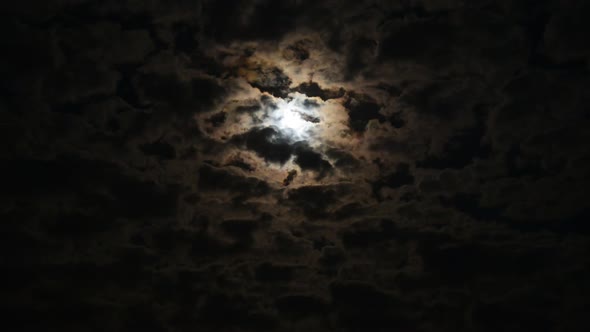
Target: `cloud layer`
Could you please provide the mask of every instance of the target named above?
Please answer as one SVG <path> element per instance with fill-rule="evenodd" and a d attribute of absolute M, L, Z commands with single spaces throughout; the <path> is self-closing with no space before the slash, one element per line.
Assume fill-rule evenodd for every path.
<path fill-rule="evenodd" d="M 0 133 L 7 143 L 2 154 L 2 267 L 8 279 L 7 311 L 13 322 L 27 328 L 71 330 L 228 331 L 388 331 L 393 329 L 423 331 L 521 331 L 585 331 L 589 273 L 588 255 L 588 123 L 590 50 L 583 34 L 590 8 L 584 1 L 545 1 L 521 3 L 510 1 L 262 1 L 78 1 L 2 4 L 4 51 Z"/>

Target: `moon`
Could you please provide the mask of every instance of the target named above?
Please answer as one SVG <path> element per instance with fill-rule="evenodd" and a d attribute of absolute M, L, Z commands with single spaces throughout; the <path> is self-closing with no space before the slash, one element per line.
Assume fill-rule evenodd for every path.
<path fill-rule="evenodd" d="M 300 98 L 295 98 L 291 100 L 280 100 L 276 108 L 270 115 L 273 125 L 280 129 L 286 136 L 294 140 L 303 140 L 309 138 L 310 133 L 319 129 L 318 125 L 320 121 L 318 114 L 313 110 L 307 107 L 305 107 Z"/>

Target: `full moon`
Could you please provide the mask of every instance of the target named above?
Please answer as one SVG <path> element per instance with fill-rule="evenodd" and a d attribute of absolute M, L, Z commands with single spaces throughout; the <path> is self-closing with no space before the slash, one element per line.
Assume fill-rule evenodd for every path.
<path fill-rule="evenodd" d="M 274 125 L 280 129 L 285 134 L 294 139 L 306 139 L 319 121 L 319 118 L 314 111 L 307 108 L 302 104 L 298 98 L 296 98 L 289 101 L 281 100 L 271 115 L 272 120 Z"/>

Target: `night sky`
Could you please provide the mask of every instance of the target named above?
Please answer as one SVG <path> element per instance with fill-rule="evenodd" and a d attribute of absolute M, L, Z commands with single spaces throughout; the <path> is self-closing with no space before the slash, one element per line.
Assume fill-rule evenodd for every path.
<path fill-rule="evenodd" d="M 49 0 L 2 2 L 0 70 L 0 229 L 3 330 L 10 331 L 208 331 L 231 332 L 254 331 L 590 331 L 590 129 L 590 3 L 585 0 L 401 0 L 397 1 L 287 0 L 150 0 Z"/>

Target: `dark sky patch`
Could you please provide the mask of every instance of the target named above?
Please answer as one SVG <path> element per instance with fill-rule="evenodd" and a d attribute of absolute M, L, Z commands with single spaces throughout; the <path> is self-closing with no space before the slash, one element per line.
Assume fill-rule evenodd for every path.
<path fill-rule="evenodd" d="M 60 237 L 72 237 L 74 238 L 87 236 L 96 233 L 103 232 L 110 229 L 116 225 L 112 222 L 109 222 L 112 218 L 108 214 L 101 216 L 96 216 L 87 212 L 83 213 L 79 212 L 69 213 L 65 212 L 63 213 L 59 213 L 47 219 L 42 222 L 44 228 L 49 234 Z"/>
<path fill-rule="evenodd" d="M 5 177 L 3 193 L 9 195 L 26 195 L 30 197 L 58 196 L 66 196 L 73 192 L 80 196 L 80 204 L 86 200 L 90 208 L 97 205 L 102 207 L 100 213 L 109 213 L 111 218 L 115 216 L 124 216 L 130 218 L 140 218 L 148 216 L 172 216 L 176 208 L 177 189 L 162 186 L 150 181 L 144 181 L 127 174 L 113 163 L 68 157 L 64 157 L 50 161 L 38 160 L 4 161 L 2 169 Z"/>
<path fill-rule="evenodd" d="M 445 43 L 452 39 L 454 32 L 451 26 L 448 22 L 431 20 L 414 20 L 407 23 L 394 22 L 390 33 L 381 41 L 380 56 L 383 60 L 397 59 L 404 60 L 420 60 L 433 55 L 438 50 L 445 49 Z M 439 61 L 433 57 L 433 61 Z"/>
<path fill-rule="evenodd" d="M 279 311 L 291 316 L 301 317 L 317 315 L 321 315 L 325 313 L 327 308 L 327 304 L 326 301 L 313 295 L 299 294 L 293 294 L 291 295 L 285 295 L 278 298 L 275 303 Z"/>
<path fill-rule="evenodd" d="M 139 148 L 144 154 L 154 156 L 160 159 L 167 160 L 176 158 L 176 151 L 174 147 L 170 144 L 161 140 L 159 140 L 154 142 L 142 144 Z"/>
<path fill-rule="evenodd" d="M 211 329 L 221 329 L 243 327 L 254 330 L 259 330 L 263 331 L 271 329 L 277 324 L 271 315 L 260 312 L 256 312 L 252 305 L 247 304 L 247 298 L 242 295 L 232 295 L 217 291 L 212 291 L 207 294 L 203 303 L 199 310 L 199 321 L 196 323 Z M 226 315 L 232 315 L 227 318 Z"/>
<path fill-rule="evenodd" d="M 548 55 L 559 62 L 565 62 L 578 60 L 590 53 L 590 50 L 585 42 L 581 32 L 588 28 L 588 23 L 585 17 L 590 12 L 590 8 L 586 3 L 579 8 L 574 11 L 564 10 L 557 13 L 549 18 L 543 36 L 543 45 Z"/>
<path fill-rule="evenodd" d="M 378 328 L 384 325 L 402 328 L 408 324 L 407 317 L 409 308 L 401 305 L 395 295 L 380 289 L 373 284 L 357 281 L 335 281 L 330 284 L 330 289 L 332 298 L 332 302 L 337 309 L 342 320 L 346 325 L 352 326 L 354 330 L 362 327 Z"/>
<path fill-rule="evenodd" d="M 190 54 L 197 49 L 198 45 L 197 34 L 200 30 L 198 28 L 193 26 L 182 24 L 176 24 L 174 27 L 175 36 L 174 37 L 174 46 L 176 51 L 185 53 Z"/>
<path fill-rule="evenodd" d="M 493 248 L 467 244 L 461 244 L 459 245 L 450 245 L 432 248 L 428 246 L 424 248 L 424 257 L 427 261 L 426 263 L 438 277 L 445 281 L 453 283 L 468 281 L 478 275 L 492 275 L 498 271 L 509 268 L 517 274 L 521 274 L 530 275 L 543 268 L 539 263 L 547 259 L 544 257 L 550 253 L 540 250 L 536 252 L 513 253 L 509 256 L 499 248 Z"/>
<path fill-rule="evenodd" d="M 295 267 L 290 265 L 279 264 L 270 262 L 264 262 L 255 267 L 255 278 L 260 282 L 287 282 L 291 280 L 294 276 L 295 271 Z"/>

